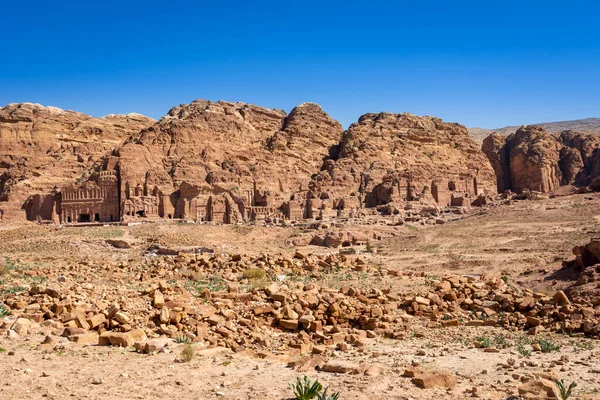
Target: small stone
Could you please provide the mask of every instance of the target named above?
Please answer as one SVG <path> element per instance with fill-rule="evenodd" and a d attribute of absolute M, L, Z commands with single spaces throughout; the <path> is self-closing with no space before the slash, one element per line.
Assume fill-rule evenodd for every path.
<path fill-rule="evenodd" d="M 165 300 L 163 295 L 161 291 L 159 290 L 155 290 L 153 296 L 153 305 L 154 307 L 159 309 L 163 307 L 165 303 Z"/>
<path fill-rule="evenodd" d="M 358 370 L 358 365 L 345 361 L 341 361 L 333 360 L 328 362 L 322 367 L 322 371 L 326 372 L 337 373 L 344 373 L 342 374 L 353 372 Z"/>
<path fill-rule="evenodd" d="M 561 289 L 554 294 L 553 298 L 557 304 L 562 305 L 570 305 L 571 303 L 567 296 L 566 295 Z"/>
<path fill-rule="evenodd" d="M 423 389 L 427 389 L 435 387 L 444 387 L 448 389 L 452 388 L 456 385 L 457 381 L 456 377 L 444 371 L 426 371 L 428 372 L 417 373 L 415 377 L 411 380 L 415 385 Z"/>

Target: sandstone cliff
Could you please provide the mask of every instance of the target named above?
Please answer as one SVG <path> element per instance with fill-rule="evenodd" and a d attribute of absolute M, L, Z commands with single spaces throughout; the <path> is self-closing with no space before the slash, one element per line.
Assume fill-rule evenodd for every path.
<path fill-rule="evenodd" d="M 510 173 L 508 169 L 508 154 L 506 144 L 506 136 L 496 133 L 492 133 L 483 140 L 482 150 L 488 158 L 495 172 L 498 192 L 503 192 L 510 189 L 511 187 Z"/>
<path fill-rule="evenodd" d="M 563 176 L 558 165 L 560 146 L 554 137 L 546 132 L 541 127 L 533 126 L 521 127 L 515 134 L 509 136 L 507 142 L 509 158 L 509 166 L 512 190 L 519 193 L 526 189 L 542 192 L 549 192 L 559 186 Z"/>
<path fill-rule="evenodd" d="M 18 211 L 24 200 L 30 195 L 37 192 L 48 193 L 54 188 L 70 184 L 75 180 L 100 157 L 118 146 L 133 133 L 139 131 L 154 122 L 152 119 L 138 114 L 120 115 L 109 115 L 102 118 L 96 118 L 77 112 L 65 111 L 55 107 L 45 107 L 38 104 L 23 103 L 21 104 L 10 104 L 0 109 L 0 202 L 9 202 L 1 206 L 9 216 L 17 215 L 22 217 Z"/>
<path fill-rule="evenodd" d="M 121 147 L 114 152 L 118 159 L 122 185 L 145 184 L 171 190 L 186 182 L 199 185 L 207 184 L 213 187 L 252 189 L 255 182 L 260 189 L 277 193 L 291 193 L 307 186 L 313 173 L 318 170 L 329 153 L 331 147 L 338 143 L 342 130 L 341 125 L 326 114 L 317 104 L 307 103 L 298 106 L 288 115 L 283 111 L 246 104 L 220 101 L 216 102 L 199 100 L 186 105 L 175 107 L 155 124 L 133 136 Z"/>
<path fill-rule="evenodd" d="M 558 137 L 558 141 L 563 147 L 561 150 L 561 158 L 559 165 L 563 174 L 563 184 L 574 184 L 578 186 L 582 186 L 589 185 L 592 181 L 600 176 L 600 137 L 596 134 L 575 132 L 573 131 L 564 131 Z"/>
<path fill-rule="evenodd" d="M 540 123 L 532 124 L 541 127 L 547 132 L 555 134 L 559 134 L 566 131 L 571 131 L 586 134 L 590 133 L 595 134 L 600 132 L 600 118 L 588 118 L 586 119 L 551 122 Z M 478 144 L 482 144 L 484 139 L 493 133 L 499 134 L 505 136 L 515 133 L 521 126 L 506 126 L 502 128 L 489 129 L 474 127 L 468 129 L 470 135 Z"/>
<path fill-rule="evenodd" d="M 64 188 L 60 196 L 32 198 L 27 219 L 53 219 L 48 210 L 55 212 L 61 221 L 74 222 L 127 220 L 141 218 L 178 218 L 227 223 L 259 219 L 287 218 L 292 220 L 360 215 L 362 208 L 378 207 L 378 211 L 389 214 L 407 206 L 405 202 L 416 201 L 426 206 L 469 205 L 481 194 L 495 193 L 497 181 L 490 162 L 469 136 L 465 127 L 454 123 L 444 123 L 438 118 L 389 113 L 365 114 L 344 133 L 340 124 L 313 103 L 304 103 L 294 108 L 290 113 L 243 103 L 198 101 L 175 107 L 157 122 L 129 136 L 121 146 L 118 134 L 112 142 L 102 141 L 98 144 L 94 135 L 77 135 L 77 148 L 72 143 L 74 134 L 68 136 L 65 158 L 55 161 L 71 172 L 86 168 L 76 185 Z M 76 156 L 77 166 L 70 165 L 66 155 Z M 92 149 L 107 153 L 98 158 Z M 48 183 L 37 192 L 47 193 Z M 69 112 L 55 111 L 62 117 Z M 73 183 L 64 172 L 63 179 Z M 55 126 L 47 136 L 59 130 Z M 117 143 L 111 153 L 105 152 Z M 82 125 L 74 124 L 71 131 Z"/>
<path fill-rule="evenodd" d="M 371 113 L 362 116 L 344 132 L 339 148 L 339 153 L 336 160 L 327 160 L 322 171 L 315 178 L 315 190 L 323 192 L 332 192 L 334 197 L 355 197 L 359 203 L 368 207 L 383 205 L 391 202 L 431 197 L 440 205 L 450 204 L 452 197 L 466 194 L 474 196 L 487 190 L 496 192 L 496 182 L 494 172 L 488 160 L 469 136 L 465 126 L 453 123 L 444 123 L 439 118 L 414 116 L 409 114 Z"/>
<path fill-rule="evenodd" d="M 519 193 L 525 190 L 544 192 L 555 191 L 560 185 L 587 185 L 599 174 L 600 168 L 596 172 L 595 167 L 594 154 L 600 143 L 600 139 L 596 135 L 565 131 L 558 135 L 548 133 L 541 126 L 523 126 L 514 133 L 506 137 L 500 134 L 493 133 L 484 140 L 482 149 L 490 161 L 497 177 L 498 191 L 510 190 Z"/>

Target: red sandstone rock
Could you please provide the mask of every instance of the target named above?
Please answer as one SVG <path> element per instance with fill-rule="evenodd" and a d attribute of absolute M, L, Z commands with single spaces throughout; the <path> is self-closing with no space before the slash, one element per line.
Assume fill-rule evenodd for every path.
<path fill-rule="evenodd" d="M 495 176 L 489 162 L 469 136 L 466 128 L 458 124 L 446 123 L 437 118 L 427 117 L 418 117 L 408 114 L 379 113 L 364 115 L 345 132 L 340 143 L 337 159 L 326 161 L 323 171 L 318 174 L 315 180 L 316 191 L 323 193 L 319 198 L 329 201 L 335 200 L 341 203 L 345 210 L 365 206 L 370 207 L 409 200 L 419 200 L 427 204 L 451 205 L 453 197 L 459 197 L 465 194 L 475 197 L 485 191 L 496 192 Z"/>
<path fill-rule="evenodd" d="M 543 192 L 549 192 L 555 190 L 561 185 L 589 185 L 595 177 L 600 176 L 600 155 L 594 151 L 598 146 L 600 138 L 591 134 L 585 134 L 569 131 L 563 132 L 559 135 L 552 135 L 539 126 L 523 126 L 514 133 L 506 137 L 499 134 L 493 133 L 484 140 L 482 149 L 490 161 L 497 177 L 498 192 L 509 190 L 519 193 L 528 190 Z"/>
<path fill-rule="evenodd" d="M 29 196 L 39 193 L 43 194 L 31 199 L 33 212 L 45 219 L 51 219 L 52 215 L 44 195 L 52 190 L 72 183 L 101 156 L 117 147 L 130 135 L 148 126 L 154 121 L 150 118 L 138 114 L 120 115 L 110 115 L 100 118 L 96 118 L 77 112 L 65 111 L 55 107 L 44 107 L 38 104 L 23 103 L 8 105 L 0 109 L 0 201 L 8 201 L 2 207 L 7 218 L 23 218 L 19 208 Z"/>

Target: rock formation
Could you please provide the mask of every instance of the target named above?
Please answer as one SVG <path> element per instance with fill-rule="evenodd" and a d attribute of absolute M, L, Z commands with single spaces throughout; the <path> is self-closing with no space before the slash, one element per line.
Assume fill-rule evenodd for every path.
<path fill-rule="evenodd" d="M 487 190 L 496 192 L 496 185 L 494 172 L 485 156 L 469 136 L 465 127 L 452 123 L 444 123 L 441 119 L 430 117 L 418 117 L 408 114 L 379 113 L 364 115 L 345 132 L 340 143 L 337 159 L 327 160 L 322 171 L 315 178 L 316 191 L 332 194 L 321 196 L 338 198 L 355 206 L 376 207 L 398 201 L 420 200 L 431 204 L 448 205 L 462 205 L 466 196 L 473 198 Z"/>
<path fill-rule="evenodd" d="M 483 140 L 482 150 L 487 156 L 496 175 L 497 189 L 499 193 L 503 192 L 511 188 L 510 173 L 508 169 L 508 154 L 506 144 L 506 136 L 496 133 L 492 133 Z"/>
<path fill-rule="evenodd" d="M 189 218 L 201 221 L 233 223 L 245 220 L 284 217 L 299 219 L 305 217 L 298 202 L 290 201 L 291 193 L 306 190 L 314 172 L 319 170 L 324 160 L 339 141 L 342 130 L 341 125 L 321 110 L 320 106 L 310 103 L 301 104 L 288 115 L 283 111 L 265 108 L 241 103 L 199 101 L 175 107 L 157 123 L 133 135 L 109 156 L 105 156 L 84 174 L 79 183 L 91 188 L 91 192 L 83 189 L 75 200 L 80 200 L 75 214 L 67 215 L 56 209 L 63 222 L 110 221 L 110 215 L 120 220 L 138 216 L 164 218 Z M 120 210 L 118 217 L 102 209 L 112 208 L 104 203 L 96 190 L 100 176 L 107 172 L 118 178 Z"/>
<path fill-rule="evenodd" d="M 564 146 L 561 150 L 561 160 L 560 164 L 565 184 L 574 184 L 580 186 L 589 185 L 592 181 L 600 176 L 600 154 L 598 150 L 600 146 L 600 136 L 595 134 L 566 131 L 561 133 L 558 137 L 559 142 Z"/>
<path fill-rule="evenodd" d="M 323 159 L 329 155 L 329 149 L 338 142 L 342 131 L 341 125 L 324 113 L 317 104 L 306 103 L 298 106 L 288 115 L 282 110 L 269 109 L 242 103 L 200 101 L 174 108 L 156 124 L 134 136 L 114 153 L 118 156 L 122 180 L 131 184 L 147 183 L 173 188 L 185 181 L 194 184 L 219 185 L 249 190 L 257 183 L 262 190 L 289 193 L 307 185 L 311 175 L 320 168 Z"/>
<path fill-rule="evenodd" d="M 488 157 L 496 174 L 499 193 L 509 189 L 520 194 L 523 190 L 546 192 L 555 190 L 562 185 L 588 185 L 600 171 L 595 171 L 593 155 L 599 144 L 600 140 L 597 136 L 568 131 L 555 135 L 549 133 L 539 126 L 523 126 L 517 132 L 506 137 L 500 134 L 493 133 L 484 140 L 482 150 Z"/>
<path fill-rule="evenodd" d="M 507 141 L 509 166 L 512 190 L 519 193 L 526 189 L 542 192 L 549 192 L 561 184 L 562 175 L 558 165 L 559 157 L 559 145 L 553 136 L 545 132 L 542 128 L 534 126 L 521 127 L 514 135 L 509 136 Z"/>
<path fill-rule="evenodd" d="M 101 156 L 111 151 L 132 134 L 151 124 L 153 120 L 138 114 L 120 115 L 108 115 L 102 118 L 95 118 L 78 112 L 64 111 L 55 107 L 44 107 L 37 104 L 23 103 L 21 104 L 10 104 L 0 109 L 0 202 L 9 202 L 0 207 L 5 209 L 7 217 L 21 217 L 19 210 L 22 203 L 32 194 L 38 192 L 47 194 L 54 189 L 72 183 Z M 36 204 L 32 208 L 44 208 L 44 200 L 39 196 L 33 200 Z"/>
<path fill-rule="evenodd" d="M 365 215 L 361 209 L 370 208 L 385 215 L 395 215 L 406 207 L 422 207 L 469 206 L 480 194 L 496 192 L 496 184 L 492 166 L 461 125 L 446 123 L 437 118 L 385 113 L 364 115 L 346 131 L 316 104 L 304 103 L 293 109 L 289 115 L 282 111 L 241 103 L 198 101 L 175 108 L 153 125 L 132 135 L 109 155 L 103 157 L 84 173 L 77 184 L 66 187 L 52 198 L 40 195 L 31 197 L 27 213 L 28 219 L 51 219 L 63 222 L 105 222 L 144 218 L 171 218 L 230 223 L 257 220 L 273 221 L 280 220 L 324 219 Z"/>

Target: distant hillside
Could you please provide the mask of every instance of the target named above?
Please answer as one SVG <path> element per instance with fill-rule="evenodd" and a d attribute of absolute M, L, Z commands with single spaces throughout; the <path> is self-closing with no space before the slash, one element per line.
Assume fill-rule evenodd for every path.
<path fill-rule="evenodd" d="M 567 130 L 571 130 L 581 132 L 600 132 L 600 118 L 586 118 L 588 119 L 573 120 L 567 121 L 549 122 L 534 124 L 540 126 L 549 132 L 561 132 Z M 505 127 L 496 129 L 474 128 L 468 128 L 468 132 L 479 145 L 481 145 L 484 139 L 491 133 L 495 131 L 504 135 L 508 135 L 515 132 L 520 126 L 507 126 Z"/>

